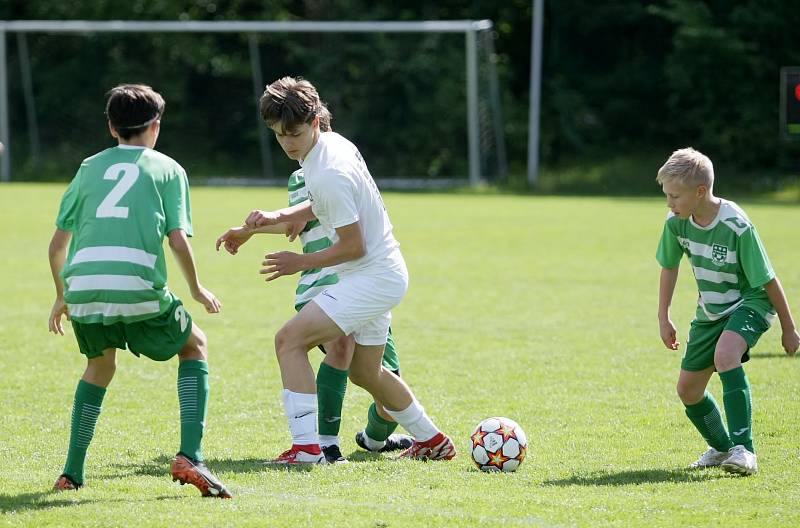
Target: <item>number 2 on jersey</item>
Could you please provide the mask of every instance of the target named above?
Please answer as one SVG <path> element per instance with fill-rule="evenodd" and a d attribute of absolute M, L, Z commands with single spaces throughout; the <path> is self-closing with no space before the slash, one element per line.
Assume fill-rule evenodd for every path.
<path fill-rule="evenodd" d="M 96 218 L 128 218 L 129 208 L 116 205 L 131 188 L 139 176 L 139 167 L 131 163 L 118 163 L 108 167 L 102 179 L 115 181 L 119 178 L 118 182 L 103 200 L 98 207 L 96 213 Z"/>

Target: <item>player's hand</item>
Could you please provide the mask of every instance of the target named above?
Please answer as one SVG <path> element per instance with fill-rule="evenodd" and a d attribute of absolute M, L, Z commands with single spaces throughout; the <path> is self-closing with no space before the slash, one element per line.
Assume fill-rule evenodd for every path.
<path fill-rule="evenodd" d="M 234 227 L 229 229 L 216 240 L 216 250 L 219 251 L 220 246 L 224 244 L 224 249 L 232 255 L 237 254 L 240 247 L 244 244 L 251 238 L 252 234 L 251 230 L 244 226 Z"/>
<path fill-rule="evenodd" d="M 789 332 L 782 332 L 782 344 L 785 351 L 788 356 L 794 356 L 798 350 L 800 346 L 800 336 L 796 329 Z"/>
<path fill-rule="evenodd" d="M 271 281 L 279 277 L 296 273 L 301 271 L 302 255 L 287 251 L 282 251 L 265 255 L 265 259 L 262 263 L 263 267 L 259 272 L 266 275 L 266 281 Z"/>
<path fill-rule="evenodd" d="M 57 298 L 54 303 L 48 320 L 49 331 L 55 334 L 65 335 L 62 323 L 62 316 L 65 316 L 68 321 L 70 317 L 67 306 L 63 298 Z"/>
<path fill-rule="evenodd" d="M 677 350 L 680 344 L 677 340 L 677 333 L 676 328 L 670 319 L 668 319 L 659 321 L 661 339 L 667 348 L 673 350 Z"/>
<path fill-rule="evenodd" d="M 221 303 L 214 294 L 202 286 L 198 286 L 196 290 L 192 291 L 191 294 L 194 300 L 203 305 L 208 313 L 218 313 L 220 310 L 222 305 Z"/>
<path fill-rule="evenodd" d="M 251 228 L 256 228 L 268 225 L 273 225 L 280 223 L 278 219 L 278 213 L 270 211 L 254 210 L 248 216 L 245 221 L 245 226 Z"/>
<path fill-rule="evenodd" d="M 306 221 L 301 221 L 291 223 L 293 222 L 288 223 L 286 228 L 285 235 L 289 240 L 291 242 L 295 240 L 300 233 L 304 230 L 306 225 Z"/>

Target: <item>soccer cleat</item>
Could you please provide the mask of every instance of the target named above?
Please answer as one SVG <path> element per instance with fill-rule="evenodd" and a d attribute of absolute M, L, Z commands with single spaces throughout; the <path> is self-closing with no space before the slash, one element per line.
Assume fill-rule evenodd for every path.
<path fill-rule="evenodd" d="M 439 431 L 434 437 L 427 441 L 423 442 L 413 441 L 411 446 L 400 454 L 398 458 L 409 458 L 421 460 L 451 460 L 456 454 L 456 450 L 450 438 Z"/>
<path fill-rule="evenodd" d="M 342 454 L 338 445 L 333 444 L 321 448 L 323 454 L 327 463 L 330 464 L 337 464 L 348 463 L 348 461 Z"/>
<path fill-rule="evenodd" d="M 728 457 L 722 462 L 721 466 L 726 472 L 733 473 L 745 476 L 752 475 L 758 472 L 756 455 L 748 450 L 742 445 L 734 445 L 728 452 Z"/>
<path fill-rule="evenodd" d="M 69 476 L 63 473 L 56 481 L 53 486 L 53 491 L 68 491 L 77 490 L 84 485 L 76 482 Z"/>
<path fill-rule="evenodd" d="M 327 460 L 318 445 L 294 445 L 288 450 L 284 452 L 276 458 L 266 462 L 267 465 L 297 465 L 320 464 L 326 464 Z"/>
<path fill-rule="evenodd" d="M 202 461 L 195 460 L 179 452 L 173 459 L 171 463 L 171 473 L 173 481 L 179 481 L 181 485 L 188 483 L 198 488 L 203 497 L 232 498 L 232 494 L 229 491 L 211 472 Z"/>
<path fill-rule="evenodd" d="M 702 454 L 699 459 L 688 466 L 693 469 L 699 469 L 711 467 L 719 467 L 729 456 L 729 452 L 721 452 L 710 446 L 707 451 Z"/>
<path fill-rule="evenodd" d="M 375 452 L 387 452 L 401 450 L 405 450 L 409 448 L 413 445 L 413 439 L 411 436 L 403 434 L 392 434 L 387 438 L 383 447 L 377 450 L 373 450 L 367 447 L 365 438 L 367 434 L 363 431 L 359 431 L 355 437 L 355 441 L 358 446 L 365 450 Z"/>

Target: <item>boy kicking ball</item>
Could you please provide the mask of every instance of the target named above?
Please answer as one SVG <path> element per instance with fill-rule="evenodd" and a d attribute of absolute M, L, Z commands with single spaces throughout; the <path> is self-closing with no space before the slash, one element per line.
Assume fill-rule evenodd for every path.
<path fill-rule="evenodd" d="M 349 376 L 352 381 L 366 389 L 391 417 L 414 437 L 413 443 L 400 456 L 428 460 L 450 460 L 456 455 L 452 442 L 432 421 L 403 380 L 381 365 L 391 319 L 391 309 L 399 303 L 408 289 L 408 272 L 380 194 L 361 155 L 353 144 L 335 132 L 321 132 L 320 121 L 324 106 L 315 88 L 308 81 L 286 77 L 268 85 L 260 101 L 261 114 L 289 158 L 298 160 L 303 168 L 309 200 L 277 212 L 254 210 L 244 222 L 251 229 L 284 223 L 296 224 L 317 219 L 328 232 L 335 233 L 334 243 L 324 250 L 306 254 L 282 252 L 267 255 L 262 271 L 268 280 L 310 269 L 335 267 L 340 281 L 325 288 L 284 325 L 274 339 L 284 388 L 283 400 L 292 440 L 292 447 L 271 462 L 277 464 L 319 463 L 326 461 L 320 450 L 317 428 L 317 389 L 307 352 L 315 346 L 343 336 L 353 335 L 355 346 Z"/>
<path fill-rule="evenodd" d="M 348 371 L 354 349 L 353 336 L 343 336 L 319 346 L 326 356 L 317 371 L 318 428 L 321 449 L 328 463 L 343 463 L 348 461 L 341 453 L 339 436 L 343 403 L 346 390 Z M 366 450 L 376 452 L 387 452 L 407 449 L 414 443 L 410 436 L 394 432 L 397 424 L 382 407 L 373 402 L 368 410 L 366 427 L 357 433 L 355 438 L 358 446 Z M 330 268 L 312 268 L 301 273 L 296 289 L 294 306 L 297 312 L 328 286 L 338 282 L 338 274 Z M 216 243 L 217 252 L 221 246 L 233 256 L 255 234 L 261 233 L 285 235 L 294 238 L 294 225 L 280 224 L 251 229 L 245 226 L 233 226 L 220 236 Z M 316 220 L 300 223 L 297 227 L 304 255 L 327 249 L 333 245 L 333 235 Z M 288 181 L 289 207 L 307 202 L 309 196 L 302 167 L 291 174 Z M 399 358 L 390 326 L 382 360 L 383 367 L 400 377 Z M 321 133 L 331 131 L 331 116 L 327 108 L 321 107 L 319 116 Z"/>
<path fill-rule="evenodd" d="M 798 349 L 800 339 L 783 289 L 771 265 L 755 227 L 741 208 L 732 202 L 713 195 L 714 171 L 710 159 L 690 147 L 674 152 L 658 171 L 657 182 L 661 184 L 670 210 L 657 251 L 657 260 L 662 267 L 660 280 L 658 313 L 661 338 L 667 348 L 677 350 L 679 345 L 669 311 L 677 279 L 681 257 L 685 254 L 693 270 L 699 293 L 697 311 L 691 325 L 677 385 L 677 392 L 686 409 L 687 416 L 710 447 L 691 467 L 696 468 L 719 466 L 731 473 L 750 475 L 759 471 L 753 442 L 751 389 L 741 363 L 749 361 L 749 351 L 769 328 L 776 315 L 781 324 L 783 349 L 792 357 Z M 723 389 L 723 401 L 728 427 L 723 424 L 718 404 L 706 389 L 711 376 L 715 371 L 719 374 Z"/>

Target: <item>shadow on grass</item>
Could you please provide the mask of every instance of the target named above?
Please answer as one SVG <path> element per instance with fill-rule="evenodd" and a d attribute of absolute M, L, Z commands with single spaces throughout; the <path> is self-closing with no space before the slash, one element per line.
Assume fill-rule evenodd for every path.
<path fill-rule="evenodd" d="M 701 482 L 728 478 L 723 473 L 712 470 L 694 470 L 686 468 L 671 469 L 631 470 L 617 472 L 594 472 L 582 475 L 578 473 L 568 478 L 544 481 L 541 485 L 550 486 L 620 486 L 659 483 Z"/>
<path fill-rule="evenodd" d="M 315 466 L 311 465 L 299 465 L 291 466 L 266 464 L 267 460 L 263 458 L 225 459 L 212 459 L 205 460 L 207 466 L 214 474 L 233 473 L 241 474 L 268 471 L 308 472 L 313 470 Z M 147 462 L 141 463 L 120 463 L 111 465 L 114 471 L 101 476 L 104 478 L 115 479 L 126 478 L 135 476 L 169 477 L 172 456 L 160 455 Z M 354 463 L 366 463 L 379 461 L 387 459 L 385 455 L 363 451 L 355 451 L 347 456 L 348 461 Z"/>
<path fill-rule="evenodd" d="M 789 356 L 785 353 L 776 352 L 778 353 L 765 353 L 751 354 L 750 357 L 751 360 L 764 359 L 785 358 L 790 360 L 794 360 L 794 356 Z"/>
<path fill-rule="evenodd" d="M 81 497 L 82 490 L 75 491 L 57 492 L 52 490 L 48 491 L 10 495 L 0 494 L 0 513 L 18 512 L 56 508 L 76 507 L 96 503 L 140 503 L 144 500 L 180 500 L 184 497 L 178 495 L 160 496 L 143 499 L 141 497 L 112 499 L 86 499 Z"/>

